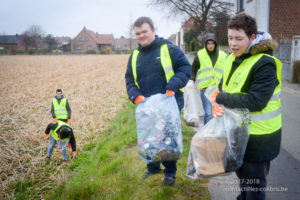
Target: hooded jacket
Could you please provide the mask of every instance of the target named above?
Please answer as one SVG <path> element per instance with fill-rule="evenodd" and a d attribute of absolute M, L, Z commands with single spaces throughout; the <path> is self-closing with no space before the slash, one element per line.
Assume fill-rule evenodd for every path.
<path fill-rule="evenodd" d="M 184 103 L 183 97 L 183 93 L 179 89 L 184 87 L 189 79 L 191 72 L 191 66 L 181 50 L 176 46 L 171 43 L 167 40 L 155 36 L 155 40 L 149 45 L 145 47 L 139 45 L 138 50 L 141 52 L 138 54 L 136 70 L 137 68 L 137 79 L 140 89 L 135 85 L 134 77 L 133 76 L 131 63 L 132 55 L 130 57 L 128 62 L 127 69 L 125 74 L 126 86 L 129 99 L 133 102 L 137 96 L 142 95 L 146 97 L 149 97 L 158 93 L 164 94 L 167 89 L 175 92 L 175 97 L 180 111 L 183 107 Z M 160 48 L 162 44 L 167 44 L 172 62 L 172 66 L 175 74 L 167 83 L 164 70 L 161 64 L 160 55 Z"/>
<path fill-rule="evenodd" d="M 273 94 L 276 87 L 279 83 L 277 79 L 275 59 L 267 56 L 262 56 L 254 65 L 251 69 L 243 86 L 241 92 L 246 94 L 230 94 L 221 91 L 222 87 L 223 79 L 220 81 L 219 88 L 220 92 L 216 98 L 216 102 L 230 108 L 246 108 L 251 112 L 261 111 L 266 106 Z M 244 158 L 245 161 L 257 162 L 268 161 L 273 159 L 280 153 L 281 133 L 281 128 L 273 133 L 262 135 L 250 135 Z M 271 55 L 277 46 L 277 43 L 270 38 L 262 37 L 261 36 L 259 31 L 257 38 L 251 43 L 247 52 L 241 56 L 236 58 L 235 59 L 232 64 L 232 68 L 227 81 L 228 83 L 232 75 L 242 62 L 245 59 L 259 53 L 265 53 Z"/>
<path fill-rule="evenodd" d="M 205 46 L 205 48 L 210 58 L 213 65 L 215 65 L 216 62 L 218 58 L 219 52 L 218 47 L 218 43 L 215 34 L 211 33 L 206 35 L 204 40 Z M 198 71 L 201 65 L 201 64 L 198 58 L 197 53 L 196 55 L 193 62 L 192 67 L 192 73 L 190 79 L 194 81 L 196 80 L 197 74 Z M 214 51 L 210 52 L 207 48 L 207 43 L 210 39 L 211 40 L 215 42 L 215 47 Z"/>

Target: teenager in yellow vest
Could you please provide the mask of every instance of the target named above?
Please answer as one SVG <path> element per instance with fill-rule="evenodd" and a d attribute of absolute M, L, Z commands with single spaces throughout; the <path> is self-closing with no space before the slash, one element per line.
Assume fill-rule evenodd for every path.
<path fill-rule="evenodd" d="M 179 110 L 182 110 L 184 104 L 182 88 L 187 84 L 191 71 L 191 66 L 181 50 L 176 46 L 168 41 L 155 35 L 155 29 L 152 20 L 148 17 L 139 17 L 134 23 L 134 29 L 137 41 L 138 41 L 139 45 L 138 49 L 133 52 L 129 59 L 125 76 L 127 93 L 129 98 L 133 103 L 138 104 L 144 102 L 144 99 L 153 95 L 160 93 L 169 96 L 174 96 L 178 105 Z M 161 164 L 165 167 L 164 172 L 164 185 L 172 185 L 175 183 L 177 167 L 177 161 L 164 161 L 163 163 L 155 162 L 147 163 L 147 172 L 145 172 L 142 178 L 146 178 L 161 171 Z"/>
<path fill-rule="evenodd" d="M 265 200 L 266 179 L 270 166 L 270 161 L 278 155 L 280 150 L 282 124 L 281 119 L 281 100 L 280 96 L 281 88 L 281 73 L 282 63 L 272 55 L 278 45 L 272 40 L 271 35 L 265 32 L 257 31 L 257 25 L 255 19 L 245 14 L 239 14 L 231 19 L 228 25 L 228 38 L 229 48 L 233 53 L 226 59 L 224 73 L 219 88 L 221 92 L 217 92 L 212 95 L 211 99 L 228 108 L 247 108 L 250 112 L 251 122 L 248 127 L 249 139 L 245 153 L 243 165 L 235 172 L 240 180 L 240 186 L 241 192 L 237 199 Z M 213 107 L 214 115 L 222 115 L 222 108 L 217 105 Z"/>
<path fill-rule="evenodd" d="M 196 82 L 200 91 L 201 98 L 204 112 L 204 124 L 206 124 L 209 120 L 213 118 L 212 111 L 212 105 L 210 101 L 206 97 L 204 94 L 207 87 L 211 86 L 216 85 L 220 82 L 223 74 L 224 62 L 227 56 L 224 51 L 218 49 L 218 45 L 216 37 L 214 33 L 207 33 L 204 40 L 205 48 L 198 51 L 197 55 L 194 59 L 192 66 L 192 74 L 189 82 L 187 86 L 189 87 L 193 87 L 195 82 Z"/>
<path fill-rule="evenodd" d="M 68 100 L 65 98 L 61 89 L 57 89 L 56 91 L 56 95 L 54 99 L 52 99 L 51 112 L 53 118 L 53 122 L 55 122 L 58 120 L 65 122 L 66 122 L 71 125 L 71 109 Z"/>

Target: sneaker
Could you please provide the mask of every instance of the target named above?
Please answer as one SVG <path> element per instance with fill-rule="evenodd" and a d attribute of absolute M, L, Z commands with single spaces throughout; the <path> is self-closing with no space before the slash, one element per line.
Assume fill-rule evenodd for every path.
<path fill-rule="evenodd" d="M 151 172 L 147 171 L 143 174 L 142 179 L 145 179 L 152 175 L 157 174 L 161 172 L 161 170 L 153 172 Z"/>
<path fill-rule="evenodd" d="M 175 181 L 175 177 L 169 176 L 165 176 L 164 181 L 164 183 L 163 184 L 167 186 L 169 186 L 174 185 Z"/>

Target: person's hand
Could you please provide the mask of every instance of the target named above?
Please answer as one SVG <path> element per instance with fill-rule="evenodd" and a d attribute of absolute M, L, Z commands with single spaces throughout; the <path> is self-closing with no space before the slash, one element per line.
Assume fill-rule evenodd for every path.
<path fill-rule="evenodd" d="M 166 94 L 169 98 L 170 97 L 175 95 L 175 92 L 171 90 L 166 90 Z"/>
<path fill-rule="evenodd" d="M 57 120 L 56 118 L 53 118 L 53 119 L 54 124 Z"/>
<path fill-rule="evenodd" d="M 210 97 L 210 101 L 213 103 L 216 103 L 216 99 L 217 95 L 221 92 L 219 91 L 215 91 L 215 93 L 214 91 Z"/>
<path fill-rule="evenodd" d="M 74 150 L 72 158 L 73 160 L 76 159 L 77 155 L 77 152 L 75 151 Z"/>
<path fill-rule="evenodd" d="M 71 119 L 68 119 L 67 122 L 70 126 L 72 124 Z"/>
<path fill-rule="evenodd" d="M 45 134 L 44 138 L 46 139 L 44 140 L 47 140 L 51 137 L 50 136 L 49 134 Z"/>
<path fill-rule="evenodd" d="M 212 106 L 213 115 L 214 117 L 221 116 L 224 114 L 224 108 L 222 106 L 215 104 Z"/>
<path fill-rule="evenodd" d="M 134 101 L 135 104 L 138 104 L 144 102 L 145 97 L 143 95 L 139 95 L 139 97 L 138 95 Z"/>
<path fill-rule="evenodd" d="M 194 81 L 193 80 L 189 80 L 186 86 L 188 88 L 193 88 L 194 86 Z"/>
<path fill-rule="evenodd" d="M 71 143 L 69 141 L 68 143 L 68 148 L 72 147 L 71 146 Z"/>

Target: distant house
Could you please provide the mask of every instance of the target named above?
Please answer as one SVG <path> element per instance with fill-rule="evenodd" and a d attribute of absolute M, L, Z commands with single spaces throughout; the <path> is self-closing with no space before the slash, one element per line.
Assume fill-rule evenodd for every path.
<path fill-rule="evenodd" d="M 172 34 L 168 39 L 169 41 L 176 45 L 176 34 Z"/>
<path fill-rule="evenodd" d="M 106 52 L 112 50 L 113 50 L 113 46 L 114 40 L 113 34 L 99 34 L 87 29 L 84 27 L 76 37 L 72 40 L 71 41 L 71 52 L 74 53 L 86 53 L 92 51 L 99 53 L 102 52 Z"/>
<path fill-rule="evenodd" d="M 69 37 L 62 36 L 64 37 L 55 37 L 53 38 L 57 41 L 58 47 L 58 49 L 62 51 L 63 52 L 70 52 L 71 50 L 70 41 L 71 43 L 71 38 Z"/>
<path fill-rule="evenodd" d="M 136 39 L 134 38 L 126 38 L 122 37 L 120 38 L 116 38 L 114 41 L 114 50 L 117 52 L 127 52 L 131 50 L 137 49 L 138 45 L 138 43 Z"/>
<path fill-rule="evenodd" d="M 294 0 L 286 1 L 280 0 L 236 0 L 236 12 L 238 13 L 243 12 L 250 15 L 256 19 L 259 30 L 268 31 L 272 36 L 279 44 L 278 50 L 275 55 L 283 62 L 283 67 L 282 74 L 285 79 L 291 80 L 292 76 L 293 66 L 293 62 L 296 60 L 300 60 L 300 20 L 299 22 L 300 14 L 300 0 Z"/>
<path fill-rule="evenodd" d="M 24 46 L 22 43 L 21 38 L 18 34 L 14 35 L 0 35 L 0 52 L 5 53 L 14 53 L 18 51 L 25 51 L 25 47 Z"/>
<path fill-rule="evenodd" d="M 194 18 L 190 17 L 188 20 L 183 23 L 179 31 L 176 35 L 176 40 L 175 44 L 184 52 L 187 52 L 188 50 L 188 43 L 187 45 L 184 41 L 184 34 L 191 29 L 194 28 Z M 212 24 L 209 22 L 207 22 L 206 25 L 207 29 L 211 29 L 212 28 Z M 202 20 L 202 18 L 199 19 Z"/>

